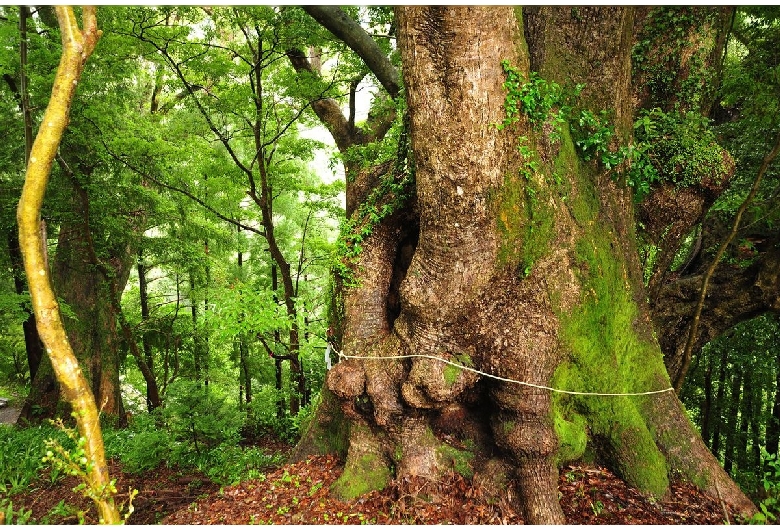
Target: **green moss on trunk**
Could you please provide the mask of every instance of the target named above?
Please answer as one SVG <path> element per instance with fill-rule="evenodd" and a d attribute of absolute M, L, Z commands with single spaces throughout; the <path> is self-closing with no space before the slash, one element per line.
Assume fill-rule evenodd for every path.
<path fill-rule="evenodd" d="M 553 386 L 587 392 L 626 393 L 656 390 L 657 374 L 663 370 L 662 358 L 657 347 L 642 340 L 634 330 L 634 321 L 639 315 L 631 296 L 631 288 L 620 258 L 612 251 L 614 235 L 602 224 L 594 222 L 576 246 L 579 275 L 583 286 L 581 304 L 567 315 L 560 315 L 562 324 L 561 339 L 571 356 L 570 362 L 560 365 L 553 379 Z M 568 416 L 562 411 L 575 411 L 585 417 L 593 437 L 605 450 L 615 469 L 629 482 L 646 493 L 662 496 L 668 487 L 666 460 L 656 445 L 652 434 L 646 426 L 640 411 L 642 397 L 555 396 L 554 402 L 559 416 L 556 426 L 563 447 L 570 447 L 573 456 L 585 451 L 581 444 L 582 426 L 570 412 Z"/>
<path fill-rule="evenodd" d="M 517 270 L 521 277 L 527 276 L 535 263 L 549 251 L 551 241 L 555 236 L 554 220 L 555 216 L 554 208 L 551 204 L 551 194 L 547 185 L 538 181 L 546 179 L 543 174 L 537 172 L 538 165 L 524 167 L 519 173 L 506 175 L 502 189 L 493 193 L 491 197 L 495 202 L 498 232 L 501 238 L 501 244 L 498 255 L 498 267 L 509 267 Z M 530 151 L 529 156 L 534 156 Z"/>
<path fill-rule="evenodd" d="M 372 491 L 379 491 L 385 488 L 392 478 L 392 472 L 380 456 L 365 454 L 353 461 L 344 470 L 340 477 L 332 484 L 331 491 L 336 497 L 343 500 L 350 500 Z"/>

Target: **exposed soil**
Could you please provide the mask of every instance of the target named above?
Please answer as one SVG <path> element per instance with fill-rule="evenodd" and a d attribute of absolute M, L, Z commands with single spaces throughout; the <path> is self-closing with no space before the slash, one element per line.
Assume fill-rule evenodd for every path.
<path fill-rule="evenodd" d="M 21 412 L 20 408 L 6 406 L 1 408 L 0 409 L 0 424 L 15 424 Z"/>
<path fill-rule="evenodd" d="M 312 457 L 305 461 L 268 471 L 264 480 L 253 480 L 234 486 L 221 488 L 198 473 L 185 473 L 164 467 L 139 475 L 124 474 L 117 462 L 110 462 L 111 476 L 117 479 L 118 501 L 126 503 L 130 486 L 139 491 L 133 503 L 135 509 L 127 522 L 133 524 L 359 524 L 364 522 L 375 524 L 523 524 L 511 492 L 495 498 L 459 475 L 451 475 L 435 483 L 419 479 L 395 481 L 382 492 L 374 492 L 351 502 L 342 502 L 329 497 L 330 486 L 339 475 L 343 464 L 334 455 Z M 647 499 L 602 467 L 588 466 L 568 466 L 560 474 L 559 489 L 562 508 L 570 524 L 721 524 L 727 520 L 721 505 L 689 484 L 676 482 L 667 499 L 656 501 Z M 77 484 L 71 476 L 54 484 L 42 479 L 27 493 L 12 497 L 14 508 L 32 509 L 35 522 L 54 524 L 72 524 L 80 521 L 75 509 L 52 511 L 58 504 L 83 509 L 85 522 L 97 523 L 91 502 L 71 490 Z M 274 452 L 288 451 L 291 447 L 268 440 L 264 445 Z"/>

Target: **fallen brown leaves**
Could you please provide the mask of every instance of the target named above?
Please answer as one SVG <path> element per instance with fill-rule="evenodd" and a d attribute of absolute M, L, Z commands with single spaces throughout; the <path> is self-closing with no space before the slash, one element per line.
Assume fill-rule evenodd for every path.
<path fill-rule="evenodd" d="M 248 481 L 235 486 L 220 488 L 201 475 L 160 468 L 140 476 L 124 474 L 116 463 L 111 463 L 111 476 L 116 478 L 121 502 L 130 486 L 140 490 L 134 502 L 135 511 L 128 521 L 132 524 L 406 524 L 523 524 L 514 499 L 510 497 L 511 488 L 500 498 L 491 497 L 468 480 L 454 473 L 434 482 L 415 477 L 393 481 L 385 490 L 368 494 L 347 503 L 329 497 L 330 488 L 344 466 L 334 455 L 318 456 L 268 472 L 264 480 Z M 718 502 L 705 496 L 689 484 L 675 482 L 667 498 L 656 500 L 648 499 L 603 468 L 588 465 L 567 467 L 561 471 L 559 482 L 560 502 L 569 524 L 724 524 L 725 518 Z M 86 523 L 96 523 L 91 503 L 71 491 L 75 483 L 68 479 L 53 485 L 43 481 L 28 492 L 13 498 L 14 505 L 32 509 L 36 522 L 48 515 L 48 523 L 75 523 L 79 520 L 73 513 L 54 516 L 50 512 L 60 501 L 83 510 Z"/>
<path fill-rule="evenodd" d="M 459 475 L 450 475 L 435 483 L 418 478 L 395 480 L 383 492 L 373 492 L 350 502 L 342 502 L 329 497 L 329 488 L 341 471 L 341 464 L 334 456 L 318 456 L 280 469 L 268 475 L 264 481 L 255 481 L 228 488 L 163 520 L 163 524 L 243 524 L 254 523 L 279 524 L 522 524 L 522 519 L 508 498 L 488 498 L 481 490 Z M 646 498 L 605 469 L 597 467 L 568 467 L 561 472 L 559 487 L 561 504 L 569 524 L 723 524 L 724 516 L 717 502 L 708 498 L 689 485 L 677 483 L 672 488 L 668 499 L 656 501 Z"/>

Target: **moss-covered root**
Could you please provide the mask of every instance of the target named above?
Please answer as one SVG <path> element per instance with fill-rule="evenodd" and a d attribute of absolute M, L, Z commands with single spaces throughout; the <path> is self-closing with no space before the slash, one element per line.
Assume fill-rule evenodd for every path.
<path fill-rule="evenodd" d="M 302 429 L 303 435 L 289 458 L 289 462 L 296 462 L 315 454 L 320 455 L 335 453 L 341 458 L 346 458 L 347 454 L 349 431 L 349 422 L 345 416 L 335 395 L 329 390 L 327 386 L 323 386 L 320 396 L 320 403 L 317 408 L 314 418 Z"/>
<path fill-rule="evenodd" d="M 350 443 L 345 468 L 342 474 L 334 483 L 331 489 L 332 494 L 341 500 L 349 500 L 371 491 L 384 489 L 392 478 L 392 474 L 389 463 L 383 453 L 380 440 L 375 436 L 366 424 L 353 421 L 350 436 Z"/>
<path fill-rule="evenodd" d="M 673 392 L 649 397 L 643 401 L 642 413 L 654 433 L 658 446 L 666 456 L 670 467 L 692 482 L 703 491 L 715 498 L 720 498 L 747 519 L 757 512 L 756 507 L 724 470 L 705 445 L 688 418 L 680 402 Z"/>

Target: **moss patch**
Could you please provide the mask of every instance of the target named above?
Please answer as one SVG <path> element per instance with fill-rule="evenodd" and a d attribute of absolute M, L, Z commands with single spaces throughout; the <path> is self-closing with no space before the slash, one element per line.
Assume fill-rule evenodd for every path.
<path fill-rule="evenodd" d="M 559 442 L 559 448 L 556 458 L 556 464 L 560 466 L 566 463 L 577 460 L 583 457 L 586 451 L 587 443 L 586 421 L 585 417 L 571 410 L 564 411 L 562 407 L 558 407 L 553 409 L 553 421 L 555 432 Z"/>
<path fill-rule="evenodd" d="M 371 454 L 364 454 L 348 464 L 339 478 L 333 483 L 331 490 L 337 498 L 344 500 L 350 500 L 372 491 L 378 491 L 384 489 L 392 478 L 392 473 L 381 457 Z"/>
<path fill-rule="evenodd" d="M 443 371 L 443 375 L 446 386 L 450 387 L 455 384 L 462 370 L 462 369 L 449 364 L 444 367 Z"/>
<path fill-rule="evenodd" d="M 553 387 L 576 391 L 608 393 L 628 393 L 658 390 L 658 373 L 665 373 L 660 351 L 654 343 L 643 340 L 633 326 L 639 312 L 631 296 L 632 289 L 623 260 L 608 222 L 596 219 L 595 193 L 583 177 L 577 184 L 578 195 L 573 198 L 572 210 L 583 224 L 584 232 L 575 245 L 575 262 L 581 286 L 581 303 L 567 314 L 559 314 L 561 325 L 560 339 L 563 347 L 570 353 L 569 361 L 561 364 L 556 371 L 551 382 Z M 641 415 L 642 396 L 621 397 L 575 396 L 555 394 L 553 398 L 553 421 L 562 446 L 557 460 L 563 461 L 586 453 L 583 443 L 585 423 L 616 471 L 631 484 L 649 494 L 662 496 L 668 488 L 667 463 L 657 446 Z"/>
<path fill-rule="evenodd" d="M 475 454 L 466 450 L 462 450 L 445 443 L 440 446 L 437 450 L 437 456 L 445 465 L 466 478 L 471 478 L 474 473 L 471 464 Z"/>
<path fill-rule="evenodd" d="M 448 387 L 452 387 L 457 381 L 460 374 L 462 373 L 463 369 L 450 364 L 446 364 L 443 370 L 443 375 L 445 383 Z M 459 364 L 466 367 L 473 368 L 474 364 L 471 358 L 468 354 L 464 353 L 462 354 L 454 354 L 452 362 Z"/>
<path fill-rule="evenodd" d="M 516 268 L 522 277 L 527 276 L 536 262 L 549 251 L 550 243 L 555 236 L 554 225 L 555 212 L 551 202 L 550 190 L 536 181 L 543 176 L 527 168 L 523 171 L 516 173 L 511 172 L 505 176 L 504 183 L 500 191 L 494 193 L 492 197 L 496 204 L 498 232 L 501 238 L 498 260 L 498 266 Z"/>

